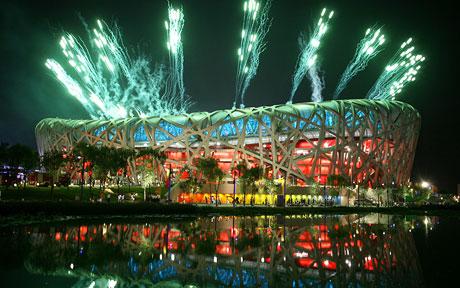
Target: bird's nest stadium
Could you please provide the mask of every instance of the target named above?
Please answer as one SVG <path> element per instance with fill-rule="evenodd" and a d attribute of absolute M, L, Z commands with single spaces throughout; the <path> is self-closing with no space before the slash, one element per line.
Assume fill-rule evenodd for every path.
<path fill-rule="evenodd" d="M 163 117 L 131 118 L 108 120 L 71 120 L 52 118 L 44 119 L 37 124 L 35 131 L 40 154 L 50 150 L 71 147 L 80 142 L 96 145 L 141 149 L 148 147 L 158 148 L 167 154 L 166 165 L 179 169 L 187 165 L 193 169 L 196 158 L 212 156 L 217 159 L 221 168 L 228 173 L 239 161 L 246 161 L 248 165 L 257 165 L 264 168 L 267 174 L 274 177 L 287 177 L 291 183 L 301 185 L 313 180 L 320 183 L 325 183 L 329 175 L 346 175 L 354 182 L 376 187 L 387 184 L 401 185 L 407 183 L 410 177 L 420 126 L 420 115 L 411 105 L 397 101 L 343 100 L 316 103 L 302 103 L 216 111 L 211 113 L 201 112 Z M 136 166 L 131 162 L 130 169 L 136 174 Z"/>

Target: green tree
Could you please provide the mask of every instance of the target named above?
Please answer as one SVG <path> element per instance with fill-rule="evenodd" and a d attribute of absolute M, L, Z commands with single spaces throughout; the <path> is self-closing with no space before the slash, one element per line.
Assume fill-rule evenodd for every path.
<path fill-rule="evenodd" d="M 83 159 L 86 161 L 95 161 L 97 156 L 98 150 L 96 146 L 88 144 L 83 142 L 79 142 L 78 144 L 74 146 L 73 151 L 73 155 L 78 159 Z"/>
<path fill-rule="evenodd" d="M 246 173 L 248 168 L 247 168 L 246 164 L 243 160 L 239 162 L 235 168 L 235 171 L 236 169 L 240 181 L 242 185 L 243 197 L 243 206 L 245 206 L 246 200 L 246 189 L 248 185 L 249 181 L 247 173 Z"/>
<path fill-rule="evenodd" d="M 113 167 L 112 158 L 111 160 L 112 152 L 112 148 L 104 146 L 96 148 L 95 160 L 91 161 L 93 163 L 95 172 L 94 175 L 96 179 L 100 180 L 100 189 L 104 192 L 107 180 L 109 177 L 109 173 Z"/>
<path fill-rule="evenodd" d="M 28 147 L 23 157 L 22 166 L 24 169 L 25 180 L 24 183 L 24 189 L 30 173 L 33 169 L 38 167 L 40 162 L 40 158 L 37 152 L 34 150 Z"/>
<path fill-rule="evenodd" d="M 128 162 L 136 153 L 135 150 L 131 149 L 121 148 L 113 148 L 110 150 L 110 154 L 109 156 L 111 160 L 111 166 L 109 170 L 110 174 L 115 176 L 117 185 L 119 192 L 120 178 L 119 171 L 122 170 L 122 175 L 126 175 L 126 173 Z"/>
<path fill-rule="evenodd" d="M 77 168 L 77 172 L 79 169 L 80 179 L 80 200 L 84 199 L 83 198 L 84 177 L 85 169 L 83 166 L 85 162 L 91 163 L 86 168 L 87 172 L 93 172 L 89 173 L 90 177 L 89 181 L 90 185 L 90 195 L 92 195 L 93 180 L 94 168 L 94 161 L 96 160 L 98 153 L 98 147 L 82 142 L 80 142 L 76 145 L 75 145 L 72 151 L 68 156 L 68 161 L 72 163 L 73 169 Z"/>
<path fill-rule="evenodd" d="M 148 148 L 138 152 L 136 156 L 138 160 L 141 157 L 143 162 L 139 167 L 140 175 L 141 179 L 140 180 L 142 185 L 144 189 L 144 202 L 147 198 L 147 193 L 146 189 L 152 185 L 159 186 L 161 177 L 164 173 L 164 164 L 166 160 L 166 154 L 158 149 Z"/>
<path fill-rule="evenodd" d="M 322 195 L 321 194 L 321 188 L 319 184 L 315 181 L 314 181 L 309 185 L 311 185 L 310 194 L 314 196 Z"/>
<path fill-rule="evenodd" d="M 202 184 L 198 178 L 192 172 L 190 168 L 186 165 L 181 169 L 181 172 L 179 176 L 183 174 L 183 173 L 187 173 L 188 175 L 187 179 L 183 180 L 179 182 L 179 186 L 182 191 L 188 193 L 194 193 L 192 194 L 199 192 L 202 186 Z"/>
<path fill-rule="evenodd" d="M 32 169 L 37 167 L 39 163 L 39 157 L 37 152 L 33 149 L 28 146 L 20 144 L 17 144 L 10 146 L 4 143 L 0 143 L 0 164 L 6 164 L 13 168 L 18 172 L 20 171 L 20 168 L 23 168 L 24 178 L 24 189 L 26 184 L 27 180 L 29 174 Z"/>
<path fill-rule="evenodd" d="M 144 164 L 148 166 L 151 166 L 158 178 L 159 178 L 165 175 L 164 165 L 167 158 L 165 153 L 163 152 L 165 151 L 161 151 L 158 149 L 148 148 L 138 152 L 136 156 L 137 158 L 141 158 L 142 156 Z"/>
<path fill-rule="evenodd" d="M 330 188 L 329 193 L 329 195 L 335 197 L 339 196 L 339 189 L 335 187 L 331 187 L 333 188 Z"/>
<path fill-rule="evenodd" d="M 430 188 L 426 188 L 421 186 L 422 185 L 416 185 L 413 187 L 412 194 L 412 201 L 416 203 L 426 203 L 432 194 L 433 192 Z"/>
<path fill-rule="evenodd" d="M 349 186 L 351 185 L 350 181 L 348 177 L 343 175 L 329 175 L 327 179 L 327 183 L 328 185 L 334 187 L 330 189 L 330 195 L 333 196 L 337 196 L 339 195 L 339 191 L 342 190 L 345 186 Z M 349 187 L 346 189 L 347 193 L 347 206 L 349 206 L 349 201 L 351 189 L 350 190 Z"/>
<path fill-rule="evenodd" d="M 327 179 L 327 180 L 328 185 L 334 186 L 341 187 L 348 185 L 350 185 L 350 182 L 347 176 L 341 175 L 329 175 Z"/>
<path fill-rule="evenodd" d="M 218 204 L 218 193 L 220 182 L 223 178 L 224 176 L 224 172 L 219 168 L 217 160 L 211 157 L 207 157 L 209 158 L 202 158 L 198 159 L 197 167 L 198 171 L 201 171 L 203 177 L 208 181 L 210 193 L 212 192 L 212 182 L 216 182 L 215 188 L 216 202 L 216 207 Z"/>
<path fill-rule="evenodd" d="M 377 203 L 377 207 L 380 207 L 380 205 L 383 193 L 384 193 L 384 190 L 379 187 L 377 187 L 375 188 L 375 192 L 377 195 L 377 199 L 378 199 Z"/>
<path fill-rule="evenodd" d="M 397 187 L 393 189 L 392 188 L 392 193 L 393 201 L 395 201 L 399 203 L 404 201 L 407 188 L 405 187 Z"/>
<path fill-rule="evenodd" d="M 55 180 L 58 176 L 61 168 L 66 160 L 63 157 L 62 152 L 55 150 L 51 150 L 46 152 L 45 152 L 41 158 L 41 164 L 47 171 L 50 175 L 51 181 L 50 185 L 51 187 L 51 197 L 52 199 Z"/>
<path fill-rule="evenodd" d="M 255 194 L 256 188 L 257 190 L 256 182 L 262 179 L 263 175 L 263 169 L 257 166 L 247 169 L 246 174 L 247 180 L 249 184 L 249 187 L 251 187 L 252 199 L 253 202 L 254 200 Z"/>
<path fill-rule="evenodd" d="M 280 187 L 280 183 L 277 182 L 271 179 L 263 178 L 260 180 L 259 181 L 259 185 L 261 189 L 259 189 L 259 192 L 263 192 L 271 196 L 269 197 L 273 199 L 273 195 L 276 194 Z"/>

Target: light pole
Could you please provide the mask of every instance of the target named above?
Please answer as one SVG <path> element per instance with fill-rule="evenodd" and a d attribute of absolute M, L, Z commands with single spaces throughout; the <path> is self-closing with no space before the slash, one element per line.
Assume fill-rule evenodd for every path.
<path fill-rule="evenodd" d="M 237 177 L 236 177 L 238 172 L 239 175 L 239 171 L 238 170 L 234 170 L 232 174 L 233 174 L 233 187 L 234 185 L 233 190 L 233 207 L 237 206 L 236 205 L 236 192 L 237 184 L 236 186 Z"/>
<path fill-rule="evenodd" d="M 285 171 L 285 178 L 283 182 L 283 207 L 285 207 L 286 199 L 287 182 L 287 171 Z M 292 193 L 291 196 L 292 198 Z"/>
<path fill-rule="evenodd" d="M 350 153 L 351 152 L 351 148 L 348 146 L 345 147 L 345 148 L 347 152 L 349 161 L 350 169 L 350 181 L 349 186 L 352 187 L 353 187 L 353 164 Z M 350 190 L 352 189 L 348 188 L 350 189 L 347 189 L 347 206 L 349 206 Z M 359 199 L 359 194 L 358 196 L 358 201 Z M 359 201 L 358 202 L 359 204 Z"/>
<path fill-rule="evenodd" d="M 236 181 L 235 172 L 231 173 L 233 174 L 233 207 L 235 207 L 236 203 Z"/>
<path fill-rule="evenodd" d="M 325 208 L 328 204 L 327 199 L 328 201 L 329 197 L 326 197 L 327 192 L 326 183 L 325 181 L 323 185 L 324 196 L 325 202 L 324 200 L 325 204 Z M 327 196 L 329 196 L 328 194 Z"/>
<path fill-rule="evenodd" d="M 360 197 L 360 192 L 359 179 L 357 183 L 357 188 L 358 200 L 361 198 Z M 358 202 L 358 206 L 359 204 L 359 200 Z"/>
<path fill-rule="evenodd" d="M 392 199 L 391 203 L 393 207 L 394 205 L 394 191 L 395 183 L 393 179 L 391 189 L 391 195 Z"/>
<path fill-rule="evenodd" d="M 385 183 L 382 183 L 382 188 L 386 189 L 385 190 L 385 192 L 387 192 L 387 190 L 385 186 Z M 386 205 L 388 208 L 388 193 L 385 194 L 387 194 L 387 205 Z"/>
<path fill-rule="evenodd" d="M 389 207 L 389 195 L 388 190 L 388 186 L 389 185 L 385 186 L 386 198 L 386 203 L 387 205 L 385 206 Z"/>
<path fill-rule="evenodd" d="M 81 171 L 81 175 L 80 192 L 80 200 L 81 202 L 83 197 L 84 181 L 84 164 L 85 162 L 83 157 L 79 156 L 76 158 L 79 159 L 82 161 Z"/>
<path fill-rule="evenodd" d="M 171 181 L 172 177 L 172 166 L 170 162 L 169 167 L 168 184 L 169 184 L 168 191 L 168 196 L 167 200 L 168 204 L 169 204 L 171 200 L 170 197 L 171 189 L 172 185 Z"/>

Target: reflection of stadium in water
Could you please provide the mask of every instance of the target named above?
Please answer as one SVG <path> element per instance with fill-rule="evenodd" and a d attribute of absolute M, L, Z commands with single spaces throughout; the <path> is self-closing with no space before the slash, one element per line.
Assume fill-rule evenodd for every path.
<path fill-rule="evenodd" d="M 353 285 L 376 286 L 420 286 L 421 274 L 413 239 L 406 222 L 376 214 L 360 218 L 355 215 L 339 216 L 282 216 L 201 218 L 191 222 L 180 222 L 169 224 L 103 224 L 72 226 L 29 227 L 17 232 L 24 234 L 30 247 L 29 252 L 24 258 L 26 268 L 30 272 L 74 277 L 79 280 L 75 287 L 130 287 L 137 284 L 146 287 L 170 281 L 182 284 L 229 286 L 277 287 L 284 286 L 306 287 L 332 285 L 331 287 Z"/>

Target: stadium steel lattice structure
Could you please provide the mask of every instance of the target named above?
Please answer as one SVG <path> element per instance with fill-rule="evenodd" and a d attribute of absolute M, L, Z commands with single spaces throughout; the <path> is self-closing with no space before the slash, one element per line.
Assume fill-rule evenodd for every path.
<path fill-rule="evenodd" d="M 397 101 L 380 101 L 359 99 L 361 100 L 341 100 L 316 103 L 302 103 L 216 111 L 211 113 L 201 112 L 173 116 L 140 118 L 136 117 L 107 120 L 69 120 L 50 118 L 42 120 L 36 127 L 36 136 L 40 154 L 53 149 L 69 148 L 80 142 L 96 145 L 141 149 L 148 147 L 158 148 L 166 153 L 168 163 L 176 170 L 186 165 L 193 168 L 195 158 L 211 156 L 217 158 L 222 169 L 228 173 L 240 161 L 245 161 L 250 165 L 258 165 L 264 168 L 269 175 L 275 177 L 286 177 L 293 183 L 307 183 L 311 181 L 325 183 L 329 175 L 348 175 L 352 182 L 367 184 L 373 187 L 390 184 L 398 185 L 405 184 L 409 180 L 420 127 L 420 115 L 411 105 Z M 136 168 L 133 161 L 129 167 L 136 175 Z"/>

